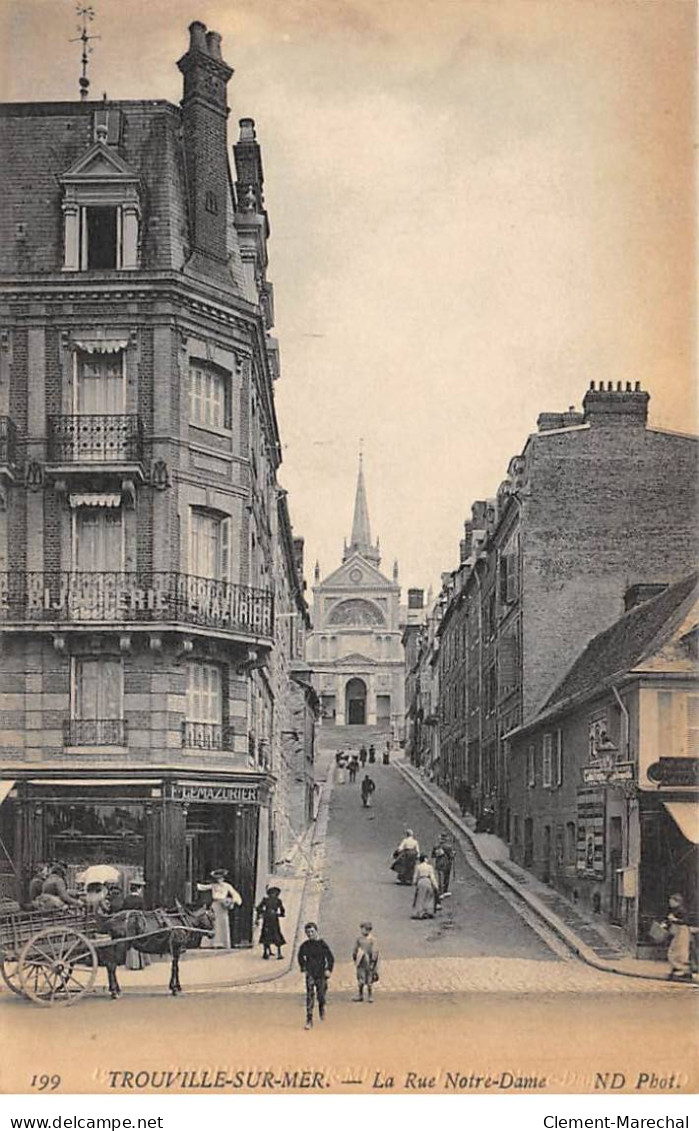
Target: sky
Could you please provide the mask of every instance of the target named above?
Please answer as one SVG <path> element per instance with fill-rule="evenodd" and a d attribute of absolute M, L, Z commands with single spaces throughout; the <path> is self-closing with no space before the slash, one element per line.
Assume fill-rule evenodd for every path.
<path fill-rule="evenodd" d="M 272 229 L 269 251 L 283 372 L 275 390 L 283 445 L 282 484 L 287 488 L 295 533 L 305 537 L 308 583 L 317 558 L 325 575 L 337 566 L 350 531 L 360 441 L 363 450 L 372 533 L 380 536 L 386 573 L 398 558 L 402 585 L 438 588 L 441 572 L 458 566 L 458 543 L 473 500 L 494 496 L 512 455 L 521 451 L 539 413 L 580 406 L 590 381 L 638 380 L 650 393 L 650 424 L 678 431 L 695 431 L 693 329 L 695 240 L 693 214 L 695 4 L 685 0 L 93 0 L 91 97 L 181 99 L 181 79 L 174 62 L 188 49 L 187 25 L 196 18 L 223 34 L 223 56 L 236 70 L 229 87 L 231 143 L 240 117 L 253 116 L 263 151 L 266 202 Z M 71 100 L 77 96 L 79 49 L 73 0 L 0 0 L 0 100 Z"/>

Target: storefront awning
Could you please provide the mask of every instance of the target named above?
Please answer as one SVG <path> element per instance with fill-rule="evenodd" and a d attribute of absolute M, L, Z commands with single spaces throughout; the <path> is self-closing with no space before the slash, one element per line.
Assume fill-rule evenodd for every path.
<path fill-rule="evenodd" d="M 699 844 L 699 802 L 685 801 L 687 802 L 664 802 L 665 807 L 675 821 L 683 835 L 693 844 Z"/>
<path fill-rule="evenodd" d="M 0 805 L 4 801 L 14 786 L 16 781 L 12 780 L 13 781 L 4 781 L 0 782 Z"/>

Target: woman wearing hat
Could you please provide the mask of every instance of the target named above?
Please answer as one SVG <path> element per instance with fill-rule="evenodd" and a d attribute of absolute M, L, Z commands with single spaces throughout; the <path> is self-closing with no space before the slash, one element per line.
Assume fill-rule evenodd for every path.
<path fill-rule="evenodd" d="M 260 940 L 263 950 L 262 959 L 270 959 L 272 946 L 276 947 L 278 960 L 282 959 L 282 948 L 285 943 L 285 939 L 282 933 L 279 920 L 285 916 L 285 909 L 280 897 L 280 889 L 275 886 L 266 887 L 266 894 L 256 908 L 257 922 L 262 921 Z"/>
<path fill-rule="evenodd" d="M 212 948 L 221 949 L 230 949 L 231 945 L 229 913 L 237 906 L 242 905 L 242 898 L 235 888 L 226 881 L 227 869 L 218 869 L 211 870 L 210 876 L 213 882 L 206 884 L 198 883 L 196 888 L 200 891 L 210 891 L 212 902 L 212 910 L 214 918 L 214 937 L 210 944 Z"/>

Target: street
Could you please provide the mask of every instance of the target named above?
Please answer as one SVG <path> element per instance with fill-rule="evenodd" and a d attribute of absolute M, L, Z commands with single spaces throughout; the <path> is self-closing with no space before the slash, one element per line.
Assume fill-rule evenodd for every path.
<path fill-rule="evenodd" d="M 372 767 L 377 787 L 372 808 L 362 809 L 358 785 L 335 785 L 331 798 L 319 919 L 321 931 L 336 955 L 337 965 L 331 981 L 327 1021 L 309 1033 L 303 1033 L 303 985 L 296 970 L 274 982 L 216 993 L 191 991 L 178 999 L 129 991 L 116 1003 L 98 995 L 70 1009 L 39 1010 L 15 998 L 2 1000 L 13 1039 L 4 1059 L 2 1089 L 25 1090 L 30 1073 L 59 1073 L 62 1091 L 101 1091 L 110 1086 L 109 1072 L 143 1073 L 118 1087 L 163 1087 L 149 1073 L 171 1070 L 200 1073 L 181 1078 L 178 1087 L 212 1087 L 202 1072 L 223 1070 L 218 1087 L 236 1088 L 237 1071 L 271 1070 L 273 1079 L 295 1067 L 322 1069 L 331 1088 L 373 1087 L 376 1072 L 392 1076 L 397 1089 L 411 1068 L 427 1079 L 445 1074 L 503 1073 L 539 1081 L 537 1088 L 553 1091 L 590 1091 L 595 1071 L 627 1073 L 627 1087 L 634 1091 L 639 1072 L 669 1082 L 669 1090 L 684 1089 L 695 1076 L 699 1047 L 694 990 L 600 973 L 551 949 L 457 853 L 453 895 L 436 921 L 410 920 L 411 890 L 397 885 L 388 866 L 391 851 L 408 825 L 429 852 L 440 829 L 438 821 L 396 768 Z M 370 917 L 382 948 L 381 976 L 373 1006 L 351 1002 L 354 980 L 350 954 L 359 922 Z M 679 1030 L 691 1034 L 694 1045 L 678 1049 L 672 1036 Z M 643 1027 L 643 1048 L 635 1047 L 628 1035 Z M 270 1088 L 253 1075 L 245 1086 Z M 194 957 L 183 961 L 183 986 L 187 987 L 187 965 Z"/>

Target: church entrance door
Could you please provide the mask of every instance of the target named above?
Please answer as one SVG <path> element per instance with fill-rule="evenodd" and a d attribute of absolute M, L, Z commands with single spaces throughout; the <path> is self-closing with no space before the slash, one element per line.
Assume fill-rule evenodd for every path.
<path fill-rule="evenodd" d="M 348 725 L 366 725 L 366 699 L 367 691 L 365 682 L 358 678 L 353 678 L 348 681 L 346 688 L 346 719 Z"/>

